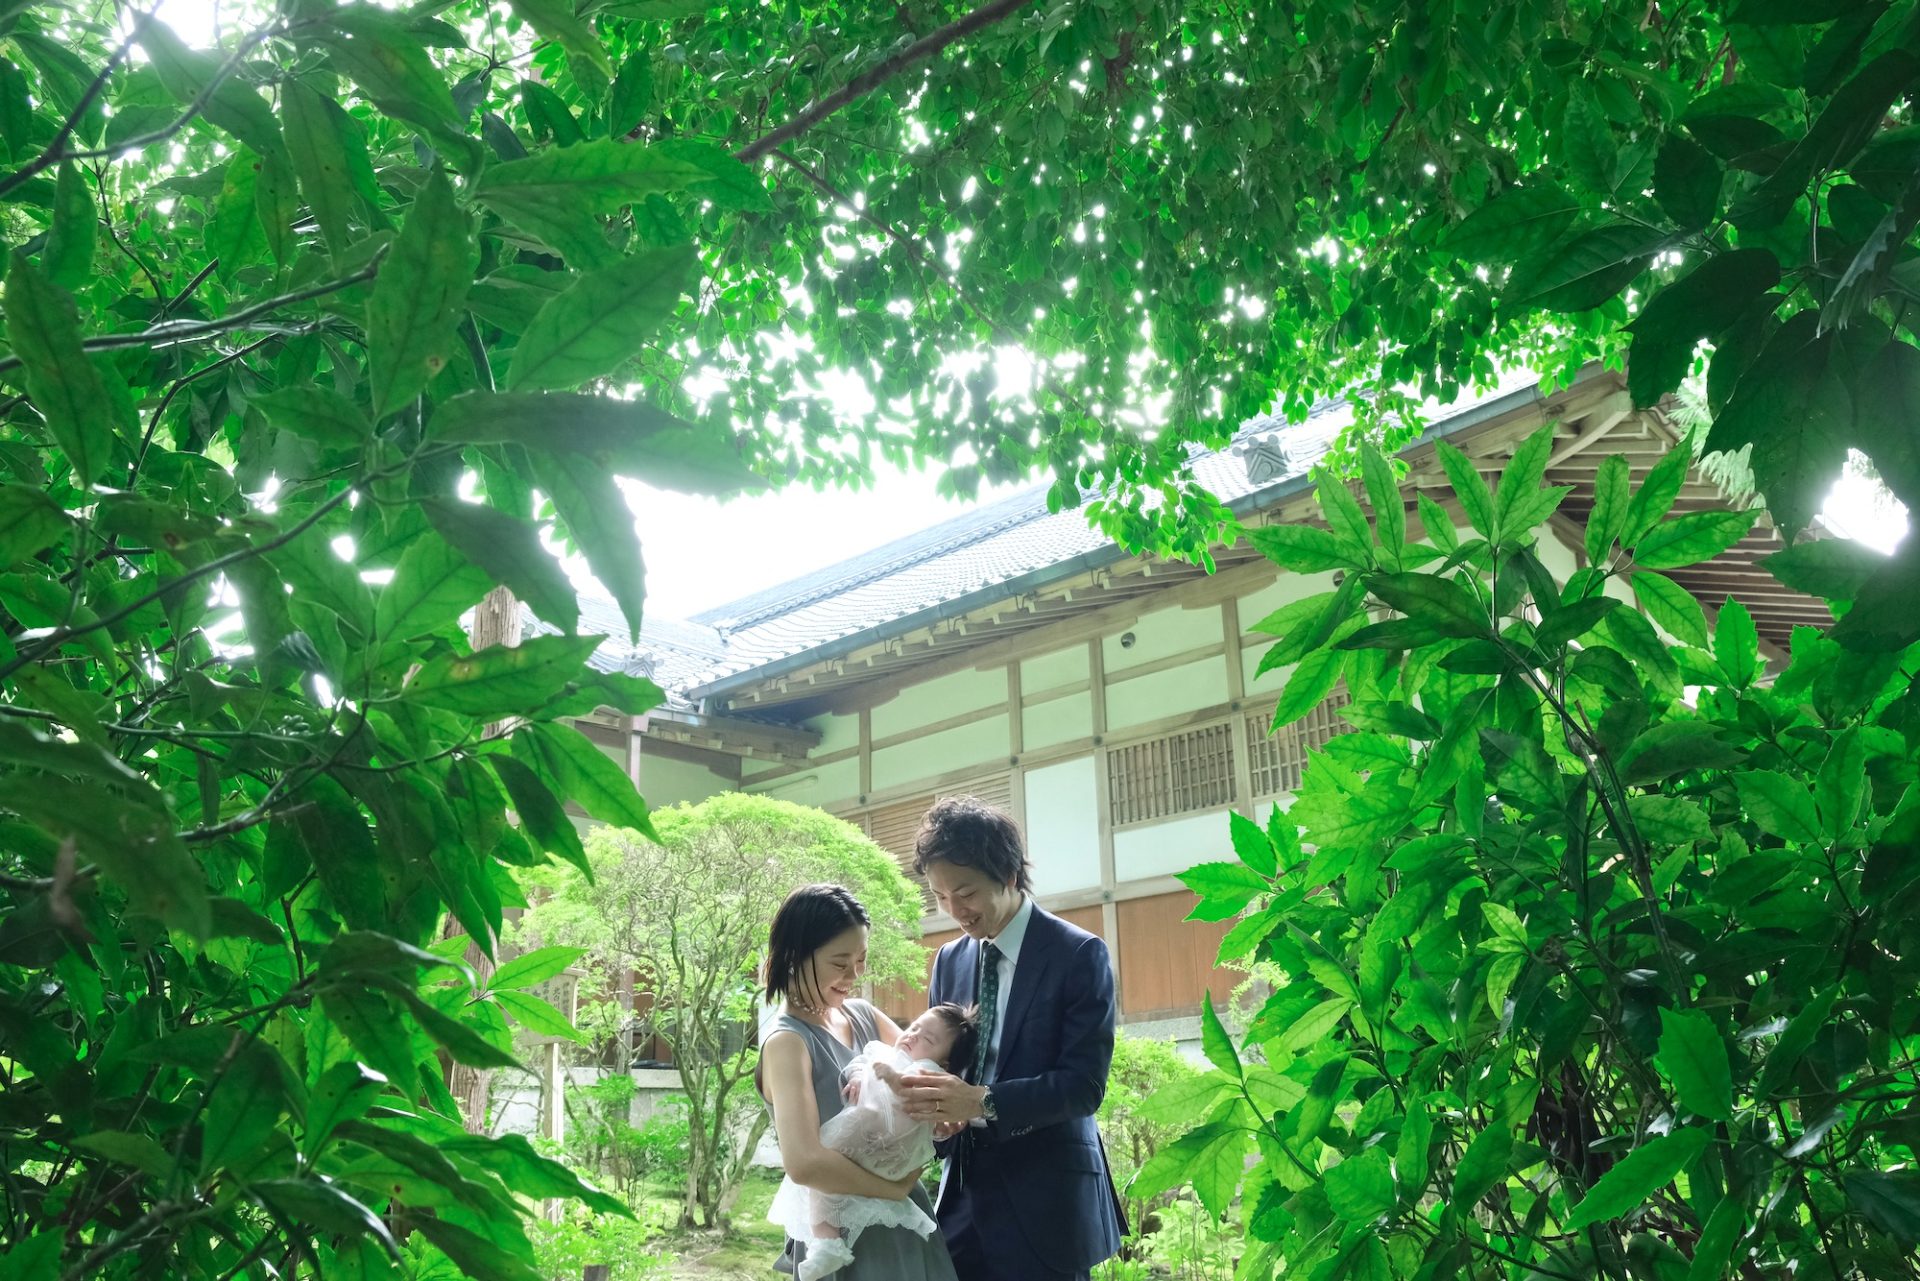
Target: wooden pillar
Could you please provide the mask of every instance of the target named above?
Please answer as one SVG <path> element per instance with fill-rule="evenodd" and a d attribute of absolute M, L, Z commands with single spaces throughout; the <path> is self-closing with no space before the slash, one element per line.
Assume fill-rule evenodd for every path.
<path fill-rule="evenodd" d="M 1232 754 L 1234 808 L 1243 815 L 1256 820 L 1251 775 L 1252 744 L 1243 705 L 1246 696 L 1241 624 L 1237 599 L 1230 597 L 1221 604 L 1221 620 L 1225 637 L 1225 657 L 1228 664 L 1227 690 L 1231 717 L 1229 740 Z"/>
<path fill-rule="evenodd" d="M 1097 833 L 1100 863 L 1103 932 L 1109 944 L 1109 955 L 1118 992 L 1123 964 L 1118 936 L 1118 912 L 1114 897 L 1117 881 L 1112 824 L 1108 750 L 1105 744 L 1107 727 L 1106 688 L 1102 637 L 1096 636 L 1089 643 L 1089 683 L 1096 793 Z"/>

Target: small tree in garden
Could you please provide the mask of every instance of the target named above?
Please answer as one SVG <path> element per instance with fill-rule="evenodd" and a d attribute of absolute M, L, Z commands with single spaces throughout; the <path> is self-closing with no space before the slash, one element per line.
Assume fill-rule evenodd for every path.
<path fill-rule="evenodd" d="M 1159 1148 L 1179 1136 L 1185 1127 L 1180 1121 L 1167 1119 L 1150 1108 L 1153 1097 L 1198 1075 L 1200 1071 L 1171 1042 L 1128 1036 L 1123 1029 L 1117 1036 L 1106 1090 L 1097 1117 L 1115 1183 L 1124 1191 L 1132 1177 L 1155 1156 Z M 1136 1237 L 1142 1237 L 1158 1228 L 1156 1213 L 1169 1194 L 1131 1198 L 1126 1206 L 1129 1225 Z"/>
<path fill-rule="evenodd" d="M 1275 721 L 1295 719 L 1344 678 L 1358 729 L 1314 755 L 1299 796 L 1264 827 L 1233 820 L 1234 861 L 1187 872 L 1211 920 L 1241 914 L 1221 953 L 1269 962 L 1286 980 L 1236 1039 L 1207 1008 L 1204 1045 L 1215 1070 L 1162 1091 L 1147 1110 L 1190 1127 L 1146 1166 L 1131 1192 L 1144 1197 L 1187 1180 L 1216 1215 L 1241 1192 L 1247 1278 L 1920 1277 L 1920 832 L 1918 651 L 1861 654 L 1802 627 L 1787 659 L 1763 658 L 1748 611 L 1729 599 L 1714 620 L 1661 572 L 1716 555 L 1749 527 L 1753 513 L 1667 516 L 1690 459 L 1676 451 L 1630 494 L 1623 460 L 1606 461 L 1586 538 L 1589 565 L 1556 584 L 1531 547 L 1564 492 L 1540 485 L 1550 432 L 1527 441 L 1492 492 L 1460 454 L 1438 447 L 1472 528 L 1461 533 L 1423 499 L 1424 542 L 1410 540 L 1388 462 L 1365 453 L 1372 527 L 1343 484 L 1320 480 L 1326 527 L 1254 530 L 1254 543 L 1289 570 L 1345 572 L 1337 591 L 1283 609 L 1258 626 L 1279 638 L 1270 662 L 1294 664 Z M 1797 545 L 1769 562 L 1784 580 L 1843 604 L 1873 570 L 1871 553 L 1827 541 Z"/>
<path fill-rule="evenodd" d="M 851 825 L 818 810 L 768 798 L 731 793 L 653 813 L 657 843 L 634 831 L 601 828 L 585 841 L 592 878 L 574 870 L 546 869 L 525 875 L 542 892 L 517 927 L 522 937 L 586 948 L 591 964 L 636 973 L 636 995 L 651 999 L 651 1028 L 670 1047 L 686 1100 L 690 1147 L 681 1225 L 720 1227 L 768 1120 L 753 1083 L 759 969 L 773 912 L 795 886 L 825 880 L 848 886 L 873 917 L 868 971 L 876 982 L 923 977 L 926 956 L 917 942 L 920 896 L 891 856 Z"/>

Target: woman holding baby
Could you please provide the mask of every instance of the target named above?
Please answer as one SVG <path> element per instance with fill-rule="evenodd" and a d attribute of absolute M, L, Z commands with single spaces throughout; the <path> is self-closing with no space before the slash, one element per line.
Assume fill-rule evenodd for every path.
<path fill-rule="evenodd" d="M 763 1032 L 758 1084 L 771 1109 L 786 1174 L 772 1212 L 790 1236 L 779 1270 L 810 1281 L 833 1274 L 840 1281 L 956 1281 L 956 1275 L 919 1179 L 933 1157 L 931 1125 L 908 1118 L 896 1089 L 904 1073 L 944 1071 L 971 1030 L 965 1013 L 952 1006 L 929 1011 L 904 1031 L 873 1005 L 854 996 L 866 964 L 868 916 L 854 896 L 839 885 L 812 885 L 793 891 L 776 916 L 770 934 L 766 989 L 780 1011 Z"/>

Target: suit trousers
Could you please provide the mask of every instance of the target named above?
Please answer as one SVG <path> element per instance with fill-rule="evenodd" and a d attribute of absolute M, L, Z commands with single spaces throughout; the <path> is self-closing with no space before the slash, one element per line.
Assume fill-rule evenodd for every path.
<path fill-rule="evenodd" d="M 1013 1262 L 1007 1259 L 1008 1246 L 1016 1243 L 996 1239 L 990 1224 L 985 1234 L 973 1219 L 971 1198 L 961 1194 L 957 1204 L 941 1215 L 941 1227 L 959 1281 L 1090 1281 L 1090 1271 L 1062 1272 L 1051 1270 L 1030 1257 Z M 1002 1223 L 999 1232 L 1019 1234 L 1018 1226 Z"/>

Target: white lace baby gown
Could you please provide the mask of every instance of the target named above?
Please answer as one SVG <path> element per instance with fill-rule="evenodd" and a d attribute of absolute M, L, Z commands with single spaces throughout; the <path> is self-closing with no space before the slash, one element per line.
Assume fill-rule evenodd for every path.
<path fill-rule="evenodd" d="M 859 1082 L 858 1098 L 822 1125 L 821 1143 L 883 1179 L 900 1179 L 936 1159 L 929 1125 L 908 1118 L 901 1099 L 873 1070 L 881 1062 L 900 1072 L 945 1072 L 936 1062 L 910 1060 L 905 1053 L 874 1040 L 845 1068 L 844 1079 Z M 817 1281 L 853 1261 L 855 1241 L 866 1227 L 881 1226 L 907 1228 L 926 1238 L 938 1228 L 934 1220 L 913 1201 L 818 1193 L 788 1178 L 784 1179 L 770 1206 L 768 1219 L 807 1246 L 798 1281 Z M 840 1228 L 840 1236 L 822 1239 L 816 1229 L 822 1222 Z"/>

